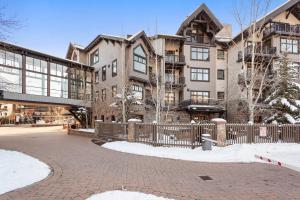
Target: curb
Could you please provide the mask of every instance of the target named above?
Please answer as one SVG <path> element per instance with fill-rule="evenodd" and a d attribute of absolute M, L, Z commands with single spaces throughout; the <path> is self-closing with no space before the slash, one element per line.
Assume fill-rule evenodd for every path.
<path fill-rule="evenodd" d="M 288 168 L 293 170 L 296 171 L 300 172 L 300 167 L 298 167 L 291 165 L 283 163 L 283 162 L 268 158 L 263 156 L 257 155 L 255 153 L 255 158 L 262 160 L 274 165 Z"/>

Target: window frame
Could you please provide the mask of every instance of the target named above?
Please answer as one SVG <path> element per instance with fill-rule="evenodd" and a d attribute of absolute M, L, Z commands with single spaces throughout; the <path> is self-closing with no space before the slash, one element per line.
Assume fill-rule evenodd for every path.
<path fill-rule="evenodd" d="M 134 97 L 138 100 L 143 100 L 144 98 L 144 87 L 140 85 L 136 84 L 132 84 L 131 87 L 131 88 L 133 95 L 135 95 L 134 92 L 136 91 L 137 92 L 141 92 L 142 93 L 141 98 L 138 98 Z M 142 90 L 141 91 L 137 90 L 134 89 L 136 88 L 141 88 Z"/>
<path fill-rule="evenodd" d="M 210 95 L 210 91 L 206 91 L 196 90 L 191 90 L 190 93 L 190 98 L 192 102 L 192 95 L 193 97 L 192 93 L 194 92 L 207 93 L 208 94 L 207 99 L 207 103 L 209 103 Z M 205 95 L 194 95 L 197 96 L 202 96 L 202 100 L 204 96 Z M 202 102 L 204 102 L 203 100 Z"/>
<path fill-rule="evenodd" d="M 134 71 L 142 74 L 146 74 L 146 76 L 148 71 L 147 67 L 147 63 L 148 64 L 146 51 L 144 49 L 142 45 L 140 45 L 136 46 L 133 50 L 133 56 L 132 61 L 133 59 L 133 69 Z M 145 64 L 145 72 L 142 71 L 135 68 L 135 62 L 142 63 L 140 64 Z M 145 55 L 145 57 L 142 56 L 135 53 L 135 49 L 139 48 L 137 47 L 141 47 Z M 135 60 L 135 57 L 138 57 L 140 59 L 144 59 L 145 61 L 145 63 L 140 62 Z"/>
<path fill-rule="evenodd" d="M 99 49 L 97 49 L 93 51 L 90 55 L 90 65 L 92 66 L 98 63 L 100 59 L 99 56 Z M 94 58 L 94 56 L 97 54 L 98 59 L 95 61 Z"/>
<path fill-rule="evenodd" d="M 95 72 L 95 83 L 99 83 L 100 81 L 99 70 Z"/>
<path fill-rule="evenodd" d="M 103 67 L 102 65 L 101 72 L 101 77 L 102 81 L 106 81 L 106 73 L 107 75 L 106 71 L 107 73 L 106 65 L 104 65 Z"/>
<path fill-rule="evenodd" d="M 101 98 L 102 102 L 106 101 L 106 88 L 105 88 L 101 90 Z"/>
<path fill-rule="evenodd" d="M 223 91 L 218 91 L 217 94 L 217 100 L 225 100 L 225 92 Z M 222 93 L 223 93 L 223 99 L 219 98 L 219 94 Z"/>
<path fill-rule="evenodd" d="M 190 70 L 190 81 L 197 82 L 210 82 L 210 68 L 203 68 L 191 67 Z M 195 73 L 197 72 L 193 72 L 191 71 L 195 69 L 200 70 L 207 70 L 208 71 L 207 75 L 208 73 L 208 80 L 194 80 L 193 81 L 192 74 Z M 202 77 L 203 79 L 203 74 L 204 74 L 202 71 Z"/>
<path fill-rule="evenodd" d="M 112 88 L 112 96 L 114 99 L 117 95 L 117 85 L 113 85 Z"/>
<path fill-rule="evenodd" d="M 118 68 L 118 64 L 117 59 L 116 59 L 112 61 L 112 66 L 111 64 L 112 68 L 112 77 L 113 77 L 117 76 L 118 72 L 117 73 Z M 114 69 L 115 67 L 115 71 L 114 73 Z M 114 64 L 115 62 L 115 66 Z"/>
<path fill-rule="evenodd" d="M 300 52 L 300 44 L 299 46 L 300 40 L 296 39 L 291 39 L 283 37 L 281 37 L 280 40 L 280 51 L 281 53 L 294 54 L 299 54 Z M 296 48 L 297 52 L 294 52 L 294 42 L 296 42 L 297 40 L 297 46 Z M 291 45 L 291 51 L 288 51 L 287 48 L 288 50 L 287 46 L 290 45 Z M 284 49 L 283 47 L 283 43 L 284 44 L 285 44 L 286 47 L 286 51 L 282 50 Z M 282 40 L 286 40 L 286 42 L 284 43 L 283 42 Z M 292 43 L 288 43 L 288 40 L 292 41 L 290 42 Z"/>
<path fill-rule="evenodd" d="M 225 60 L 225 50 L 221 49 L 217 49 L 217 59 L 221 60 Z M 221 58 L 219 52 L 223 52 L 223 53 Z"/>
<path fill-rule="evenodd" d="M 205 47 L 201 47 L 191 46 L 190 49 L 190 59 L 193 61 L 206 61 L 206 62 L 210 61 L 210 48 Z M 203 52 L 204 48 L 205 49 L 209 50 L 207 51 L 208 56 L 207 59 L 203 59 L 204 56 L 203 56 L 205 52 Z M 197 57 L 196 55 L 197 58 L 193 58 L 193 52 L 196 52 L 197 53 Z M 193 49 L 202 49 L 202 51 L 202 52 L 197 51 L 193 51 Z M 198 53 L 201 54 L 202 54 L 202 59 L 199 58 Z"/>
<path fill-rule="evenodd" d="M 175 92 L 174 91 L 170 92 L 172 91 L 167 91 L 166 93 L 165 91 L 165 96 L 164 101 L 165 105 L 171 106 L 169 105 L 175 105 Z M 170 100 L 174 103 L 169 103 L 170 99 L 170 96 L 166 94 L 173 94 L 173 98 Z M 168 99 L 165 98 L 169 97 L 168 98 Z"/>
<path fill-rule="evenodd" d="M 223 69 L 217 69 L 217 80 L 225 80 L 225 70 Z M 219 75 L 219 72 L 222 72 L 222 76 L 220 79 Z"/>

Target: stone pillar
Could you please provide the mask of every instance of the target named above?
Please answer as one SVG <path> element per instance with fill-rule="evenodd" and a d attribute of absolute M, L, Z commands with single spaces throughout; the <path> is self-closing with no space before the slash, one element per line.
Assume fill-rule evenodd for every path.
<path fill-rule="evenodd" d="M 135 140 L 135 122 L 130 122 L 129 120 L 128 125 L 128 134 L 127 136 L 128 142 L 134 142 Z"/>
<path fill-rule="evenodd" d="M 101 132 L 100 132 L 102 128 L 103 121 L 101 120 L 95 120 L 95 131 L 94 135 L 95 133 L 95 137 L 99 137 Z"/>
<path fill-rule="evenodd" d="M 226 140 L 226 120 L 219 118 L 214 118 L 216 119 L 212 119 L 212 123 L 213 122 L 216 124 L 217 138 L 218 143 L 217 146 L 225 146 Z"/>

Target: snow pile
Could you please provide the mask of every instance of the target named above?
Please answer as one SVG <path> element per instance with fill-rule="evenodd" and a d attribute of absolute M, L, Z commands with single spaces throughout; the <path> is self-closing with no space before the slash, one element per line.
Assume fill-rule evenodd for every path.
<path fill-rule="evenodd" d="M 255 158 L 255 155 L 282 155 L 284 160 L 284 155 L 300 155 L 300 144 L 287 143 L 249 144 L 238 144 L 232 145 L 225 147 L 219 147 L 213 146 L 212 151 L 203 151 L 202 148 L 197 148 L 193 150 L 186 148 L 181 148 L 155 147 L 148 145 L 137 143 L 131 143 L 122 141 L 124 142 L 113 142 L 102 145 L 102 147 L 109 149 L 127 153 L 165 158 L 184 160 L 188 161 L 211 162 L 215 162 L 219 163 L 226 162 L 241 162 L 245 163 L 256 162 L 263 162 Z M 300 166 L 300 156 L 294 158 L 299 162 L 297 165 Z"/>
<path fill-rule="evenodd" d="M 138 192 L 122 191 L 114 190 L 116 191 L 108 191 L 103 193 L 97 194 L 92 196 L 85 200 L 172 200 L 166 198 L 154 196 L 155 195 L 146 194 Z"/>
<path fill-rule="evenodd" d="M 76 129 L 79 131 L 93 133 L 95 133 L 95 129 L 89 128 L 85 128 L 87 129 Z"/>
<path fill-rule="evenodd" d="M 48 176 L 50 172 L 49 167 L 44 163 L 34 158 L 22 153 L 13 151 L 2 150 L 0 149 L 0 189 L 0 195 L 5 193 L 34 183 L 42 180 Z"/>

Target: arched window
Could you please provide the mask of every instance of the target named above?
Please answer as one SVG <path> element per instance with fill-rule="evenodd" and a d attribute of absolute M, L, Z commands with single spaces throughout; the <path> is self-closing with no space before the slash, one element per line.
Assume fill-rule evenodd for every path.
<path fill-rule="evenodd" d="M 142 46 L 140 45 L 135 48 L 134 47 L 133 54 L 133 69 L 136 71 L 147 74 L 147 56 Z"/>

